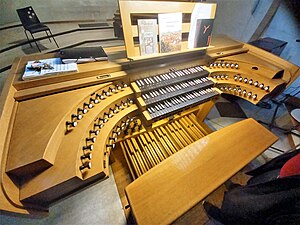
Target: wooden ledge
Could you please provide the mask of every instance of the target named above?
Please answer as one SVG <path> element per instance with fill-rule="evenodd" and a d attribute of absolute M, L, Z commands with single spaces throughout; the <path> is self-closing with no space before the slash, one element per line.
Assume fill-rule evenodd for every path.
<path fill-rule="evenodd" d="M 173 155 L 143 175 L 127 186 L 125 191 L 133 213 L 139 225 L 146 224 L 170 224 L 198 203 L 236 173 L 270 146 L 277 140 L 276 136 L 252 119 L 247 119 L 210 134 L 190 145 Z"/>

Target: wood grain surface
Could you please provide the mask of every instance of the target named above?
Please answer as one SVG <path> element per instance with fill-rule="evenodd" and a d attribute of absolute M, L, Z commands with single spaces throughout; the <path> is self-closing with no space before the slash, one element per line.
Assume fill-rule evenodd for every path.
<path fill-rule="evenodd" d="M 126 192 L 130 206 L 138 224 L 140 225 L 153 224 L 170 224 L 190 209 L 236 173 L 275 142 L 278 138 L 269 131 L 252 119 L 247 119 L 210 134 L 188 146 L 170 157 L 134 181 L 126 187 Z"/>

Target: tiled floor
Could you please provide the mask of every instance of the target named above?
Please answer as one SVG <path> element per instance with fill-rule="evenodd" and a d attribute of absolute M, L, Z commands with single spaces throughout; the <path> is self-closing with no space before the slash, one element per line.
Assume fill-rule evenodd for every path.
<path fill-rule="evenodd" d="M 273 147 L 277 148 L 285 152 L 290 150 L 292 148 L 288 140 L 288 135 L 280 129 L 276 128 L 276 126 L 280 128 L 286 129 L 290 129 L 293 125 L 291 121 L 291 118 L 287 110 L 283 104 L 281 104 L 275 117 L 274 127 L 271 128 L 267 125 L 263 125 L 267 128 L 271 130 L 274 134 L 278 136 L 279 140 L 275 143 L 274 143 Z M 275 111 L 277 105 L 269 101 L 265 101 L 270 104 L 271 108 L 269 109 L 263 108 L 252 104 L 242 99 L 238 99 L 237 102 L 245 113 L 248 118 L 253 118 L 258 121 L 261 121 L 265 123 L 270 124 Z M 234 123 L 239 121 L 244 118 L 239 118 L 221 117 L 216 108 L 214 106 L 207 118 L 207 123 L 209 124 L 217 130 Z M 281 153 L 273 149 L 269 149 L 263 153 L 264 158 L 268 159 L 275 157 Z M 300 138 L 293 135 L 295 145 L 298 145 L 300 142 Z M 219 101 L 227 101 L 224 99 L 219 99 Z M 279 96 L 278 99 L 282 99 Z"/>
<path fill-rule="evenodd" d="M 3 225 L 126 225 L 126 219 L 122 207 L 112 171 L 110 171 L 111 176 L 107 179 L 93 186 L 52 206 L 49 211 L 49 216 L 44 218 L 37 218 L 33 219 L 29 218 L 23 218 L 19 216 L 14 216 L 0 215 L 0 224 Z"/>
<path fill-rule="evenodd" d="M 25 225 L 36 225 L 41 224 L 46 225 L 51 224 L 58 225 L 95 224 L 99 225 L 110 224 L 126 224 L 126 220 L 124 214 L 117 190 L 113 175 L 110 178 L 93 186 L 85 190 L 80 193 L 62 201 L 54 205 L 50 209 L 49 217 L 38 219 L 32 219 L 0 215 L 0 225 L 7 225 L 12 224 L 16 225 L 20 224 Z M 88 39 L 99 39 L 114 38 L 113 29 L 108 30 L 82 31 L 62 36 L 56 38 L 61 47 L 67 46 Z M 274 105 L 269 109 L 260 108 L 242 100 L 237 101 L 247 116 L 261 121 L 269 122 L 274 110 Z M 15 57 L 20 57 L 24 55 L 37 52 L 37 48 L 31 48 L 27 45 L 13 49 L 1 54 L 1 59 L 0 68 L 10 65 Z M 216 108 L 214 106 L 207 118 L 207 122 L 213 129 L 217 130 L 243 119 L 244 118 L 237 118 L 221 117 Z M 10 46 L 14 43 L 18 43 L 24 39 L 23 29 L 21 27 L 11 30 L 0 31 L 2 39 L 0 45 L 0 49 Z M 289 128 L 291 125 L 289 115 L 283 106 L 281 106 L 276 119 L 277 126 Z M 279 136 L 279 141 L 273 145 L 285 151 L 290 149 L 287 137 L 284 133 L 276 129 L 271 129 L 275 134 Z M 58 24 L 60 25 L 51 24 L 52 32 L 56 33 L 62 30 L 78 28 L 78 24 Z M 259 160 L 260 163 L 279 154 L 278 152 L 271 150 L 267 150 Z M 88 45 L 95 45 L 100 44 L 104 46 L 121 45 L 124 41 L 118 41 L 99 42 L 93 43 Z M 45 51 L 56 49 L 54 44 L 45 39 L 41 41 Z M 3 72 L 0 78 L 0 88 L 1 88 L 6 76 L 8 72 Z M 300 143 L 297 137 L 296 144 Z M 223 99 L 220 101 L 227 101 Z"/>

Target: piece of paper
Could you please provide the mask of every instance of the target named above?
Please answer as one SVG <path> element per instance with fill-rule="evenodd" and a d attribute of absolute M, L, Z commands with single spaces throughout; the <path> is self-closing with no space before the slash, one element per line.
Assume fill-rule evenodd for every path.
<path fill-rule="evenodd" d="M 158 36 L 157 29 L 157 19 L 139 19 L 138 22 L 139 41 L 140 47 L 140 54 L 143 55 L 158 53 L 157 34 Z"/>
<path fill-rule="evenodd" d="M 27 80 L 31 79 L 40 78 L 48 75 L 67 72 L 77 72 L 78 70 L 77 64 L 75 63 L 63 64 L 60 58 L 49 58 L 51 59 L 47 59 L 32 61 L 28 61 L 28 62 L 25 68 L 25 71 L 22 77 L 23 80 Z M 40 67 L 40 69 L 37 68 Z"/>
<path fill-rule="evenodd" d="M 183 13 L 180 12 L 176 13 L 158 14 L 159 28 L 160 52 L 163 53 L 176 51 L 180 51 L 181 49 L 182 35 L 182 14 Z"/>
<path fill-rule="evenodd" d="M 197 19 L 195 34 L 194 43 L 194 48 L 204 47 L 208 47 L 211 41 L 211 36 L 213 25 L 214 19 Z"/>
<path fill-rule="evenodd" d="M 211 13 L 212 13 L 213 6 L 212 4 L 196 3 L 194 7 L 191 17 L 190 26 L 190 30 L 188 38 L 188 49 L 192 49 L 196 47 L 203 47 L 208 46 L 211 38 L 211 36 L 213 21 Z M 201 40 L 196 40 L 200 38 Z M 205 42 L 205 45 L 202 44 Z M 199 46 L 197 44 L 198 42 Z"/>

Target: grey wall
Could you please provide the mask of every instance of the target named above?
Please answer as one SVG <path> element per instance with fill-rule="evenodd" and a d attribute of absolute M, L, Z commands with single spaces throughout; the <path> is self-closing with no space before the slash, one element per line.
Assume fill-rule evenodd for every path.
<path fill-rule="evenodd" d="M 15 9 L 32 5 L 41 21 L 51 21 L 94 20 L 103 20 L 112 19 L 115 12 L 118 7 L 118 0 L 82 0 L 78 1 L 70 0 L 53 0 L 49 1 L 31 0 L 1 0 L 0 3 L 1 12 L 0 21 L 0 26 L 11 23 L 19 22 Z M 217 2 L 217 8 L 216 19 L 214 25 L 214 33 L 228 34 L 232 37 L 239 40 L 247 42 L 250 38 L 261 21 L 273 1 L 267 0 L 207 0 L 207 2 Z"/>
<path fill-rule="evenodd" d="M 118 7 L 118 0 L 79 0 L 81 1 L 73 0 L 52 0 L 48 1 L 34 0 L 0 0 L 0 7 L 1 11 L 0 18 L 0 26 L 12 23 L 19 22 L 18 15 L 17 17 L 16 9 L 28 6 L 32 6 L 36 12 L 39 17 L 41 21 L 71 21 L 75 20 L 79 21 L 90 20 L 102 21 L 113 18 L 114 14 Z"/>
<path fill-rule="evenodd" d="M 269 0 L 207 0 L 207 2 L 217 2 L 217 9 L 213 32 L 215 34 L 226 34 L 231 37 L 244 42 L 248 42 L 269 9 L 273 1 Z M 300 42 L 296 42 L 296 39 L 300 39 L 300 11 L 299 13 L 300 4 L 300 0 L 286 0 L 281 2 L 280 6 L 262 36 L 263 37 L 270 37 L 289 42 L 280 57 L 300 66 Z"/>
<path fill-rule="evenodd" d="M 288 42 L 287 46 L 281 54 L 281 57 L 300 66 L 300 42 L 296 42 L 296 39 L 300 39 L 300 15 L 299 8 L 296 8 L 297 4 L 290 4 L 294 1 L 283 1 L 280 5 L 269 26 L 265 31 L 262 37 L 270 37 L 274 38 Z M 298 7 L 300 7 L 300 3 L 298 3 Z"/>
<path fill-rule="evenodd" d="M 206 2 L 217 2 L 217 7 L 216 16 L 213 29 L 213 34 L 227 34 L 233 38 L 244 42 L 248 42 L 258 26 L 264 17 L 271 5 L 273 1 L 269 0 L 209 0 Z"/>
<path fill-rule="evenodd" d="M 0 7 L 1 11 L 0 18 L 0 26 L 12 23 L 19 23 L 15 9 L 32 5 L 36 11 L 41 21 L 77 21 L 92 20 L 101 21 L 113 18 L 114 14 L 118 7 L 118 0 L 81 0 L 77 1 L 71 0 L 53 0 L 49 1 L 31 0 L 0 0 Z M 273 2 L 273 0 L 207 0 L 207 2 L 213 2 L 217 3 L 217 9 L 213 32 L 215 34 L 226 34 L 233 38 L 241 41 L 248 42 Z M 298 0 L 285 0 L 280 6 L 273 19 L 270 25 L 265 32 L 263 36 L 267 36 L 290 42 L 285 50 L 282 54 L 282 57 L 299 65 L 300 54 L 299 47 L 300 43 L 294 41 L 300 38 L 299 19 L 294 16 L 291 6 L 286 3 Z"/>

